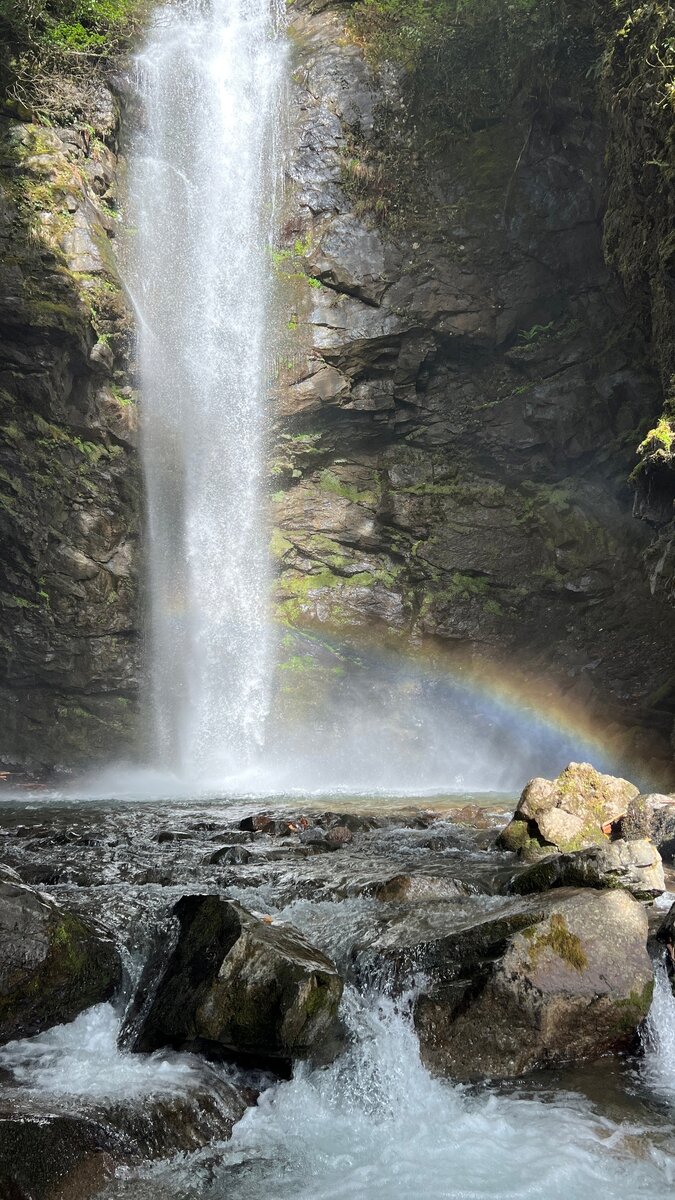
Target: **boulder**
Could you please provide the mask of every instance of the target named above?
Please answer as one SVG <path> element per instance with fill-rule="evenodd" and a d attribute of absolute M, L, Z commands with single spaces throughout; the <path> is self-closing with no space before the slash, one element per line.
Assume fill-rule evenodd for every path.
<path fill-rule="evenodd" d="M 544 908 L 542 899 L 496 898 L 482 896 L 423 903 L 401 903 L 399 908 L 377 919 L 371 919 L 369 931 L 358 938 L 351 951 L 351 970 L 360 988 L 384 988 L 396 995 L 413 987 L 422 989 L 451 986 L 480 970 L 500 954 L 511 935 L 530 924 Z"/>
<path fill-rule="evenodd" d="M 35 1034 L 54 1025 L 70 1022 L 84 1009 L 110 998 L 120 983 L 121 969 L 119 957 L 112 941 L 101 931 L 75 913 L 63 908 L 49 896 L 5 876 L 6 882 L 0 882 L 0 1043 Z"/>
<path fill-rule="evenodd" d="M 508 890 L 512 893 L 522 895 L 563 887 L 624 888 L 640 900 L 652 900 L 666 890 L 661 856 L 651 841 L 644 839 L 629 842 L 622 839 L 569 854 L 549 856 L 530 866 L 511 880 Z"/>
<path fill-rule="evenodd" d="M 675 861 L 675 796 L 651 793 L 638 795 L 630 801 L 626 813 L 618 823 L 618 829 L 622 837 L 630 841 L 649 838 L 655 843 L 664 859 L 670 862 Z"/>
<path fill-rule="evenodd" d="M 0 1114 L 0 1196 L 5 1200 L 87 1200 L 96 1195 L 111 1177 L 122 1146 L 119 1138 L 96 1123 L 75 1116 L 63 1115 L 40 1116 L 25 1114 L 18 1116 Z"/>
<path fill-rule="evenodd" d="M 542 898 L 542 910 L 532 913 L 532 922 L 508 936 L 491 962 L 468 961 L 462 977 L 450 985 L 439 982 L 418 999 L 414 1013 L 423 1059 L 430 1068 L 458 1080 L 515 1077 L 534 1069 L 570 1064 L 629 1047 L 650 1006 L 653 987 L 652 965 L 647 950 L 647 917 L 643 907 L 625 891 L 561 891 Z"/>
<path fill-rule="evenodd" d="M 639 793 L 637 787 L 622 778 L 601 774 L 588 763 L 572 763 L 554 780 L 537 778 L 528 783 L 520 798 L 514 817 L 498 837 L 497 844 L 504 849 L 515 851 L 528 861 L 533 861 L 556 850 L 567 853 L 604 843 L 613 823 L 626 814 L 630 803 Z"/>
<path fill-rule="evenodd" d="M 77 1116 L 67 1110 L 68 1098 L 23 1096 L 21 1087 L 12 1090 L 10 1100 L 0 1102 L 0 1197 L 4 1200 L 86 1200 L 98 1194 L 117 1167 L 194 1151 L 214 1142 L 229 1139 L 234 1124 L 243 1116 L 250 1100 L 210 1064 L 204 1064 L 204 1078 L 191 1087 L 178 1088 L 173 1094 L 161 1090 L 161 1079 L 157 1093 L 106 1099 L 79 1098 Z"/>
<path fill-rule="evenodd" d="M 158 945 L 146 968 L 123 1029 L 122 1041 L 134 1050 L 148 1052 L 165 1045 L 183 1046 L 190 1043 L 237 1058 L 257 1061 L 323 1058 L 336 1046 L 339 1029 L 337 1014 L 343 986 L 334 964 L 291 927 L 260 918 L 237 904 L 212 896 L 188 896 L 180 900 L 173 911 L 180 925 L 174 948 Z"/>
<path fill-rule="evenodd" d="M 395 995 L 415 988 L 414 1016 L 423 1059 L 430 1068 L 458 1080 L 513 1077 L 536 1068 L 575 1062 L 628 1046 L 649 1007 L 653 983 L 652 966 L 647 950 L 647 917 L 645 907 L 623 890 L 559 889 L 550 893 L 509 899 L 483 896 L 447 903 L 404 906 L 360 938 L 352 953 L 352 968 L 359 985 L 386 986 Z"/>

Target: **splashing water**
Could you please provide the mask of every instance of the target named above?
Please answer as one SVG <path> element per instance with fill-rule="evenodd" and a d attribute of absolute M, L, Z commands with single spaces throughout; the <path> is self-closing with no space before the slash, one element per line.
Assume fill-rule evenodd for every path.
<path fill-rule="evenodd" d="M 113 1195 L 129 1200 L 296 1200 L 405 1200 L 418 1196 L 424 1200 L 584 1200 L 597 1193 L 610 1200 L 666 1200 L 675 1182 L 675 1163 L 634 1124 L 619 1125 L 597 1114 L 588 1102 L 566 1093 L 543 1100 L 458 1088 L 432 1078 L 421 1063 L 417 1040 L 406 1010 L 384 998 L 369 1003 L 349 991 L 345 1013 L 353 1040 L 350 1049 L 329 1069 L 300 1068 L 293 1079 L 264 1093 L 257 1108 L 250 1110 L 234 1129 L 232 1141 L 184 1161 L 146 1170 L 140 1177 L 118 1186 Z M 640 1153 L 635 1155 L 635 1142 L 644 1139 Z"/>
<path fill-rule="evenodd" d="M 40 1095 L 48 1094 L 61 1097 L 84 1097 L 88 1100 L 113 1099 L 131 1100 L 150 1095 L 181 1093 L 200 1083 L 204 1072 L 203 1065 L 198 1058 L 166 1051 L 147 1056 L 124 1053 L 118 1049 L 119 1015 L 111 1004 L 101 1004 L 83 1013 L 71 1023 L 55 1027 L 35 1037 L 11 1042 L 0 1048 L 0 1069 L 7 1069 L 16 1083 Z"/>
<path fill-rule="evenodd" d="M 144 119 L 132 152 L 130 191 L 136 229 L 132 287 L 138 312 L 142 395 L 142 449 L 147 498 L 147 530 L 151 616 L 151 693 L 158 761 L 181 773 L 241 767 L 262 741 L 268 701 L 270 645 L 267 613 L 268 575 L 262 482 L 264 446 L 268 290 L 278 114 L 285 48 L 276 33 L 281 18 L 266 0 L 188 0 L 158 9 L 136 69 Z"/>
<path fill-rule="evenodd" d="M 665 964 L 661 962 L 656 965 L 654 995 L 643 1036 L 645 1052 L 642 1070 L 643 1079 L 660 1097 L 675 1105 L 675 999 Z"/>

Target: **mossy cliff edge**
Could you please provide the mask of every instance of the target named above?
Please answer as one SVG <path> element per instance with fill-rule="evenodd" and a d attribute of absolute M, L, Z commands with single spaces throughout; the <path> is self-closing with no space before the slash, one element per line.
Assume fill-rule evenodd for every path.
<path fill-rule="evenodd" d="M 4 92 L 0 118 L 0 503 L 0 651 L 2 722 L 0 754 L 6 763 L 41 767 L 78 765 L 129 746 L 135 735 L 137 592 L 135 564 L 140 494 L 135 446 L 136 411 L 132 360 L 133 322 L 120 283 L 112 245 L 120 227 L 117 187 L 119 103 L 110 85 L 112 51 L 120 48 L 131 17 L 130 6 L 113 0 L 0 6 L 4 50 L 0 64 Z"/>

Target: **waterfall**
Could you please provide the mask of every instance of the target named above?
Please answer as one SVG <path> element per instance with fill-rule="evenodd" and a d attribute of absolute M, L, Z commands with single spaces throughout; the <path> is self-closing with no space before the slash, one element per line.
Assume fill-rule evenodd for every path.
<path fill-rule="evenodd" d="M 271 650 L 267 609 L 269 589 L 263 484 L 271 237 L 278 154 L 278 124 L 286 48 L 277 33 L 282 19 L 267 0 L 188 0 L 159 8 L 136 66 L 142 117 L 131 155 L 132 285 L 138 311 L 141 390 L 141 442 L 147 501 L 146 530 L 150 619 L 150 683 L 156 754 L 160 765 L 184 775 L 228 774 L 245 766 L 262 743 L 268 702 Z"/>
<path fill-rule="evenodd" d="M 645 1051 L 643 1067 L 643 1076 L 653 1090 L 671 1103 L 675 1102 L 675 999 L 664 960 L 655 965 L 655 983 L 653 1000 L 642 1037 Z"/>

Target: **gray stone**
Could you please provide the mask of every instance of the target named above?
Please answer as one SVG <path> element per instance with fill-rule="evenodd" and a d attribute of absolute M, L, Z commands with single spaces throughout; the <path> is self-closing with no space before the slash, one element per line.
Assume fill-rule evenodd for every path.
<path fill-rule="evenodd" d="M 183 897 L 174 910 L 181 926 L 174 950 L 159 944 L 144 973 L 121 1038 L 136 1051 L 151 1051 L 163 1045 L 204 1044 L 236 1056 L 263 1060 L 329 1057 L 339 1033 L 337 1015 L 343 984 L 332 962 L 291 927 L 260 918 L 238 905 L 212 896 Z"/>
<path fill-rule="evenodd" d="M 640 900 L 651 900 L 665 892 L 665 881 L 661 856 L 652 842 L 646 839 L 632 841 L 618 840 L 572 853 L 547 857 L 529 867 L 511 881 L 509 892 L 523 895 L 559 887 L 623 888 Z"/>

